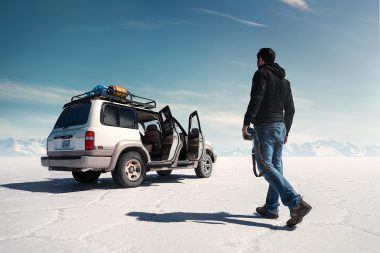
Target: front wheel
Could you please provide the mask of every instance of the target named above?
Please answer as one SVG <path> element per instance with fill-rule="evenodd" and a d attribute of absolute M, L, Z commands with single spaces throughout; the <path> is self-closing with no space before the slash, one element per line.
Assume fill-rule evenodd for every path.
<path fill-rule="evenodd" d="M 97 181 L 100 176 L 101 172 L 94 171 L 78 172 L 74 172 L 73 170 L 72 174 L 74 178 L 77 182 L 84 183 L 92 183 L 96 181 Z"/>
<path fill-rule="evenodd" d="M 195 168 L 195 172 L 198 177 L 201 178 L 207 178 L 211 176 L 212 172 L 213 165 L 212 160 L 209 154 L 204 154 L 198 164 L 197 168 Z"/>
<path fill-rule="evenodd" d="M 146 167 L 145 163 L 138 152 L 128 152 L 123 154 L 122 154 L 116 167 L 112 172 L 112 177 L 115 183 L 120 186 L 126 188 L 130 188 L 139 186 L 143 182 L 146 172 Z"/>

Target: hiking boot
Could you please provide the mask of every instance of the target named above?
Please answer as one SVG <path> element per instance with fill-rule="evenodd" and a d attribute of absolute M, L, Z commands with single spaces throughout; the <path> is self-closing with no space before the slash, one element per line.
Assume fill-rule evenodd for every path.
<path fill-rule="evenodd" d="M 272 213 L 267 210 L 265 205 L 262 207 L 258 207 L 256 208 L 256 212 L 266 218 L 272 219 L 276 219 L 280 217 L 279 216 L 277 213 Z"/>
<path fill-rule="evenodd" d="M 291 218 L 287 221 L 287 226 L 289 227 L 293 227 L 302 222 L 304 216 L 306 216 L 311 210 L 313 208 L 302 199 L 301 200 L 300 204 L 296 207 L 292 209 L 290 209 L 290 214 Z"/>

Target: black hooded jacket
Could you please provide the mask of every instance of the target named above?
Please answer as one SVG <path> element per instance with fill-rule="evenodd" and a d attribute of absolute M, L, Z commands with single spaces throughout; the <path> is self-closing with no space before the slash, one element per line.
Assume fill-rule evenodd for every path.
<path fill-rule="evenodd" d="M 285 70 L 275 63 L 272 64 L 267 64 L 261 65 L 255 73 L 252 80 L 251 96 L 250 101 L 245 114 L 244 121 L 245 126 L 250 125 L 250 123 L 257 124 L 275 122 L 285 122 L 287 136 L 289 132 L 292 124 L 295 109 L 291 89 L 289 81 L 285 79 Z"/>

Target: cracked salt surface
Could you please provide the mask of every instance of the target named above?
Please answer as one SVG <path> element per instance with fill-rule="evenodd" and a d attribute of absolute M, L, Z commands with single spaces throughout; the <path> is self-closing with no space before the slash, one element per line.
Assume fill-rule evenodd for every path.
<path fill-rule="evenodd" d="M 263 204 L 267 186 L 266 181 L 253 177 L 250 158 L 220 158 L 216 164 L 213 176 L 208 179 L 198 179 L 192 171 L 178 171 L 168 178 L 162 178 L 150 172 L 143 186 L 132 189 L 120 189 L 113 184 L 110 174 L 103 174 L 97 184 L 89 185 L 80 185 L 73 180 L 70 173 L 60 172 L 50 172 L 40 166 L 37 158 L 0 158 L 0 221 L 2 225 L 0 232 L 0 252 L 120 252 L 379 252 L 378 243 L 380 235 L 380 216 L 377 211 L 380 206 L 379 189 L 380 170 L 378 158 L 285 158 L 285 176 L 313 207 L 312 211 L 296 229 L 291 230 L 284 226 L 289 216 L 289 211 L 281 205 L 279 220 L 267 220 L 253 214 L 255 207 Z"/>

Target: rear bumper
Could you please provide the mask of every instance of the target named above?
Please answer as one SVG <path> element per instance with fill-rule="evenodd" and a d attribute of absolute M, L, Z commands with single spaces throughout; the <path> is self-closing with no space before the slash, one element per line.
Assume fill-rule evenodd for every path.
<path fill-rule="evenodd" d="M 85 156 L 74 158 L 65 159 L 59 158 L 52 158 L 47 156 L 45 157 L 41 157 L 41 165 L 45 167 L 49 167 L 49 170 L 65 170 L 70 171 L 76 169 L 84 169 L 103 170 L 109 167 L 111 161 L 111 157 Z"/>

